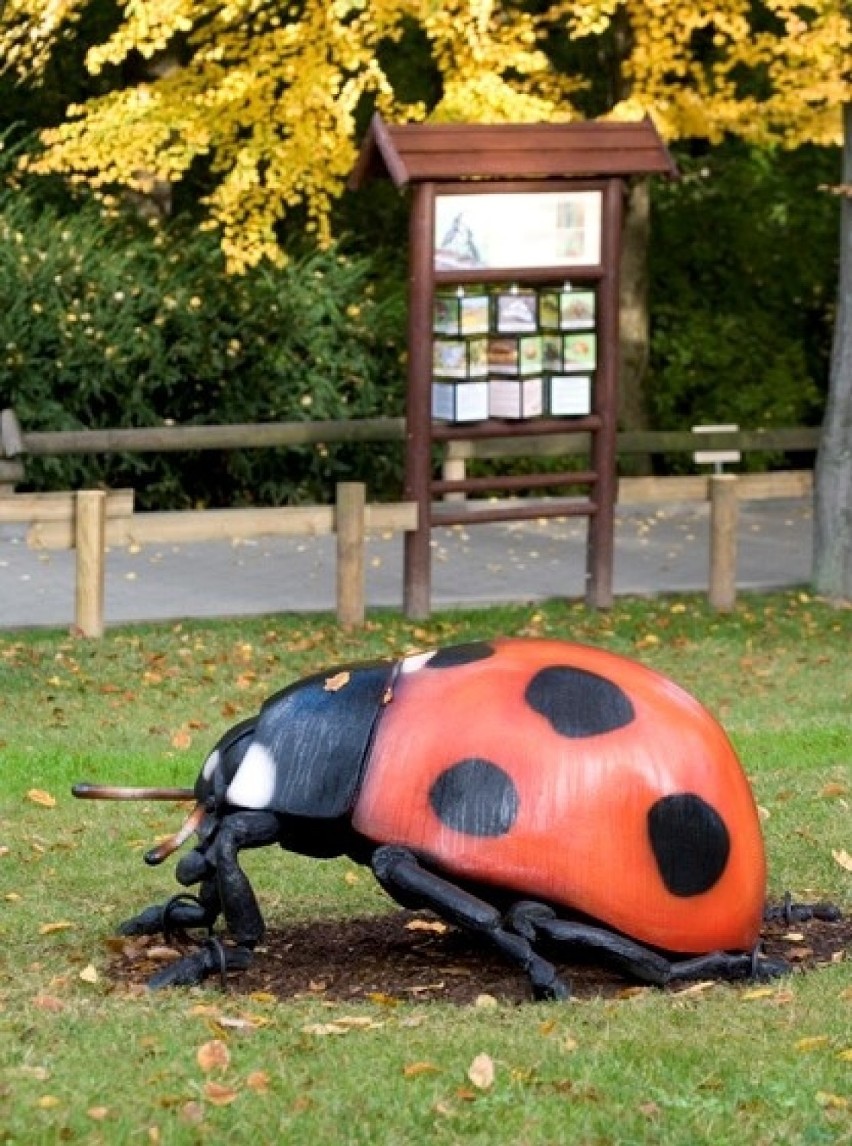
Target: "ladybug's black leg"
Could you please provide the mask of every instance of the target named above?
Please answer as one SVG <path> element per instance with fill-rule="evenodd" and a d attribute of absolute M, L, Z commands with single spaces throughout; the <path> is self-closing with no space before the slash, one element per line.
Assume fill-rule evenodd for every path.
<path fill-rule="evenodd" d="M 280 824 L 275 813 L 259 811 L 243 811 L 223 816 L 214 840 L 205 854 L 209 875 L 202 881 L 202 896 L 206 888 L 214 900 L 219 903 L 232 943 L 226 946 L 215 940 L 208 941 L 203 948 L 167 966 L 149 981 L 150 988 L 197 985 L 212 973 L 224 975 L 227 970 L 241 970 L 248 966 L 256 946 L 263 938 L 265 926 L 256 897 L 247 876 L 239 865 L 238 856 L 241 850 L 269 845 L 280 841 Z"/>
<path fill-rule="evenodd" d="M 484 937 L 512 962 L 525 971 L 530 979 L 535 997 L 542 999 L 563 999 L 569 996 L 569 989 L 558 977 L 552 964 L 537 955 L 528 939 L 503 928 L 500 912 L 491 905 L 423 867 L 414 854 L 403 847 L 385 846 L 377 849 L 372 856 L 372 869 L 379 882 L 396 901 L 408 908 L 428 908 L 450 923 Z"/>
<path fill-rule="evenodd" d="M 768 922 L 780 921 L 787 925 L 804 922 L 814 919 L 830 922 L 836 922 L 842 919 L 842 913 L 836 905 L 828 902 L 820 902 L 813 904 L 795 903 L 788 891 L 781 904 L 767 907 L 764 912 L 764 920 Z"/>
<path fill-rule="evenodd" d="M 201 883 L 198 896 L 176 896 L 165 903 L 152 905 L 119 925 L 117 933 L 127 936 L 156 935 L 178 930 L 192 930 L 200 928 L 211 929 L 221 911 L 217 882 L 215 877 L 207 877 Z"/>
<path fill-rule="evenodd" d="M 673 960 L 628 938 L 607 929 L 560 919 L 545 905 L 524 902 L 511 909 L 507 917 L 513 927 L 523 934 L 580 950 L 590 950 L 605 957 L 606 961 L 631 977 L 656 986 L 663 986 L 676 982 L 706 978 L 727 980 L 755 978 L 765 979 L 787 973 L 790 967 L 782 961 L 766 958 L 757 953 L 734 953 L 719 951 L 682 960 Z"/>

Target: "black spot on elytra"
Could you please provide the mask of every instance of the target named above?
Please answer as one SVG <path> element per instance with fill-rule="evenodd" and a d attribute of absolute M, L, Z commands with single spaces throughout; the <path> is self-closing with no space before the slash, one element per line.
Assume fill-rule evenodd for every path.
<path fill-rule="evenodd" d="M 494 646 L 486 642 L 471 642 L 464 644 L 440 649 L 426 662 L 425 667 L 432 669 L 441 669 L 461 666 L 489 658 L 495 654 Z"/>
<path fill-rule="evenodd" d="M 459 832 L 479 837 L 494 837 L 503 835 L 510 830 L 517 816 L 520 802 L 514 782 L 504 770 L 490 761 L 478 758 L 468 758 L 451 766 L 436 779 L 429 792 L 429 804 L 443 824 Z"/>
<path fill-rule="evenodd" d="M 726 867 L 730 851 L 730 837 L 726 825 L 716 810 L 698 795 L 688 793 L 663 797 L 655 803 L 648 814 L 648 825 L 651 844 L 665 886 L 673 895 L 684 897 L 699 895 L 710 890 L 718 881 Z"/>
<path fill-rule="evenodd" d="M 550 666 L 539 671 L 527 685 L 525 698 L 530 707 L 548 720 L 557 733 L 566 737 L 579 738 L 609 733 L 630 724 L 635 716 L 631 701 L 618 685 L 606 678 L 595 673 L 571 666 Z"/>

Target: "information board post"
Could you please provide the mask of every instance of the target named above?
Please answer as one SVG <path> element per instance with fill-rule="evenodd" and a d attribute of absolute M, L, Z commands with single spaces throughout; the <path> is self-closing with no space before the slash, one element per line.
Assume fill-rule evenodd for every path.
<path fill-rule="evenodd" d="M 418 529 L 405 534 L 403 604 L 406 616 L 419 619 L 428 617 L 431 606 L 431 492 L 431 424 L 430 391 L 432 345 L 431 336 L 434 283 L 433 263 L 435 186 L 428 181 L 414 187 L 410 222 L 411 250 L 409 278 L 408 347 L 408 382 L 406 398 L 405 480 L 404 499 L 418 503 Z"/>
<path fill-rule="evenodd" d="M 591 469 L 598 475 L 594 492 L 595 512 L 589 519 L 585 600 L 589 606 L 602 609 L 611 607 L 613 598 L 614 542 L 614 520 L 617 489 L 616 421 L 618 377 L 618 325 L 620 286 L 620 239 L 622 223 L 623 185 L 622 180 L 610 180 L 605 187 L 603 210 L 604 221 L 602 263 L 604 268 L 599 288 L 601 301 L 598 331 L 601 349 L 595 388 L 594 412 L 600 419 L 600 428 L 591 438 Z"/>

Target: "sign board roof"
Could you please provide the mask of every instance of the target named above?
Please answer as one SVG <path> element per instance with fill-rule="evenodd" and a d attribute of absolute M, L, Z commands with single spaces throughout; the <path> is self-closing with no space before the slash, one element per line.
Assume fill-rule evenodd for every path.
<path fill-rule="evenodd" d="M 501 124 L 446 124 L 438 123 L 389 125 L 376 113 L 370 123 L 348 185 L 355 190 L 373 178 L 389 178 L 399 187 L 421 182 L 444 182 L 471 178 L 502 179 L 591 178 L 654 174 L 677 175 L 676 165 L 650 118 L 638 122 L 586 121 L 571 123 Z"/>

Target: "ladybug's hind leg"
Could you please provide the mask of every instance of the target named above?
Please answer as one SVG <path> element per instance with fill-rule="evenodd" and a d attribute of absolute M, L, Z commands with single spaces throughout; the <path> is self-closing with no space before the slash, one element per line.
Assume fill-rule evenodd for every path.
<path fill-rule="evenodd" d="M 526 972 L 530 980 L 535 997 L 541 999 L 565 999 L 570 994 L 567 986 L 559 979 L 553 966 L 535 952 L 528 938 L 504 929 L 500 912 L 490 904 L 425 868 L 410 850 L 396 846 L 381 846 L 373 854 L 371 863 L 374 874 L 385 890 L 404 907 L 430 909 L 448 922 L 485 938 L 513 963 Z"/>
<path fill-rule="evenodd" d="M 752 954 L 718 951 L 685 959 L 671 959 L 624 936 L 601 927 L 560 919 L 546 905 L 524 901 L 515 905 L 507 914 L 507 921 L 514 930 L 532 940 L 541 940 L 576 950 L 591 951 L 631 978 L 660 987 L 683 981 L 702 979 L 766 979 L 788 973 L 790 968 L 784 961 L 763 957 L 757 948 Z"/>
<path fill-rule="evenodd" d="M 814 919 L 829 922 L 837 922 L 842 919 L 842 912 L 835 904 L 826 902 L 810 903 L 798 903 L 793 901 L 791 894 L 787 891 L 781 904 L 766 907 L 764 914 L 764 920 L 768 922 L 782 922 L 788 926 L 792 924 L 806 922 Z"/>

